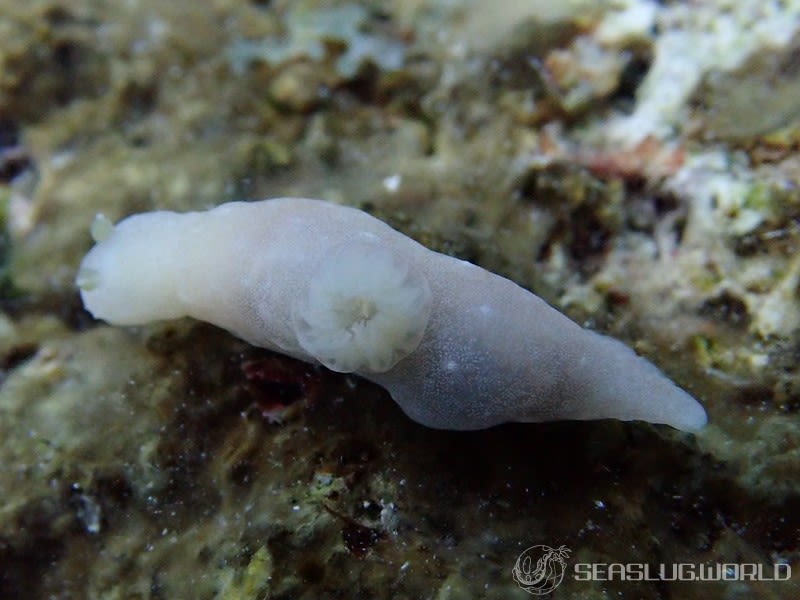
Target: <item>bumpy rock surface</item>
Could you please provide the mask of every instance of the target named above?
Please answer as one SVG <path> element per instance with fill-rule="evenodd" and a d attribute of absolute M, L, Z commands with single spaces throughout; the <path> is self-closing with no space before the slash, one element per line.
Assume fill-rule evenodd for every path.
<path fill-rule="evenodd" d="M 539 543 L 571 550 L 555 598 L 800 598 L 800 216 L 797 91 L 799 2 L 701 0 L 696 2 L 418 2 L 210 1 L 6 0 L 0 22 L 0 310 L 0 598 L 529 598 L 511 576 L 522 550 Z M 375 386 L 252 348 L 209 326 L 188 321 L 124 331 L 96 323 L 82 310 L 73 282 L 76 266 L 91 243 L 87 227 L 98 211 L 114 220 L 145 209 L 202 209 L 227 200 L 292 195 L 324 198 L 363 207 L 429 246 L 478 263 L 532 289 L 581 322 L 627 341 L 705 403 L 711 424 L 696 437 L 638 423 L 603 422 L 505 426 L 473 433 L 439 432 L 415 425 Z M 714 564 L 790 564 L 796 572 L 789 581 L 580 581 L 573 575 L 576 563 Z"/>

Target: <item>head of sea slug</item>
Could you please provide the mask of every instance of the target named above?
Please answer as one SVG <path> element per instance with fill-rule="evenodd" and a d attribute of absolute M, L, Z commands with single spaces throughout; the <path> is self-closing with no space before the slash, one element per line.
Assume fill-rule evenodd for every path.
<path fill-rule="evenodd" d="M 422 338 L 430 316 L 432 301 L 431 289 L 425 276 L 403 256 L 381 244 L 378 240 L 367 236 L 342 243 L 325 257 L 312 277 L 307 288 L 292 308 L 292 322 L 295 334 L 301 347 L 325 366 L 336 372 L 384 373 L 416 349 Z"/>

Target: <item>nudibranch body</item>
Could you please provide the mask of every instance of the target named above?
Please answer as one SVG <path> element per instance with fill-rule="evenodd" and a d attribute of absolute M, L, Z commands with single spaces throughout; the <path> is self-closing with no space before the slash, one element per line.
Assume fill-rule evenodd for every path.
<path fill-rule="evenodd" d="M 531 422 L 570 419 L 644 420 L 694 432 L 706 424 L 706 414 L 698 402 L 621 342 L 582 328 L 523 287 L 470 263 L 432 251 L 360 210 L 316 200 L 282 198 L 255 202 L 231 202 L 208 211 L 181 214 L 161 211 L 131 216 L 112 227 L 96 227 L 104 233 L 82 262 L 77 280 L 85 306 L 97 318 L 122 326 L 187 316 L 211 322 L 254 344 L 339 371 L 356 373 L 385 387 L 406 413 L 421 424 L 444 429 L 478 429 L 509 421 Z"/>

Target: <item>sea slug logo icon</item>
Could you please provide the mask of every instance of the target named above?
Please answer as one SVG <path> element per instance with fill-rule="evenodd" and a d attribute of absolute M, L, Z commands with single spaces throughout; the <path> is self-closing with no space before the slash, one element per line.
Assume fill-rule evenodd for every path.
<path fill-rule="evenodd" d="M 520 588 L 533 595 L 543 595 L 551 592 L 563 581 L 567 558 L 571 550 L 563 545 L 558 548 L 553 548 L 546 545 L 536 545 L 528 548 L 520 554 L 512 570 L 513 578 Z"/>

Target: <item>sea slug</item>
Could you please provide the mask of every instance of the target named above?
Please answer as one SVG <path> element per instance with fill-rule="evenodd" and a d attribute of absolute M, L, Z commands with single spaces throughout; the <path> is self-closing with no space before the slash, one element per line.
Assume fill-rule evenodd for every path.
<path fill-rule="evenodd" d="M 706 424 L 706 413 L 698 402 L 621 342 L 580 327 L 537 296 L 506 279 L 467 262 L 428 249 L 360 210 L 317 200 L 284 198 L 254 202 L 229 202 L 206 212 L 177 213 L 161 211 L 131 216 L 113 226 L 102 219 L 91 228 L 97 243 L 83 260 L 77 279 L 85 307 L 97 318 L 120 326 L 188 316 L 211 322 L 256 345 L 343 372 L 354 372 L 383 386 L 410 417 L 432 428 L 471 430 L 511 421 L 531 422 L 570 419 L 644 420 L 694 432 Z"/>

